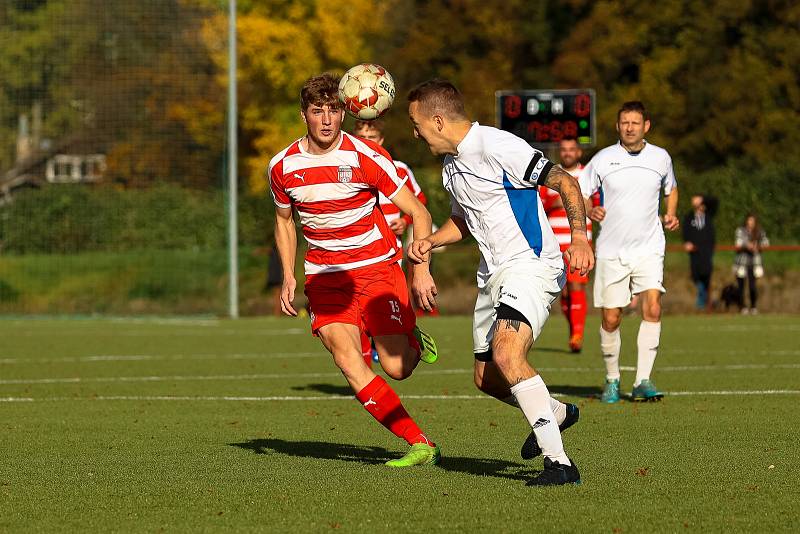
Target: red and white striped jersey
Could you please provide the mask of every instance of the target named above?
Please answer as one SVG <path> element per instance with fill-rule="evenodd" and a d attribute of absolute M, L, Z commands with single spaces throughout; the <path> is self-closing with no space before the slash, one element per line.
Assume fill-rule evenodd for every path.
<path fill-rule="evenodd" d="M 298 213 L 303 233 L 308 245 L 305 261 L 305 274 L 314 274 L 349 270 L 381 263 L 391 263 L 401 259 L 401 251 L 378 205 L 378 192 L 392 199 L 404 184 L 389 154 L 377 144 L 342 132 L 338 147 L 326 154 L 318 155 L 305 152 L 299 139 L 275 156 L 269 166 L 270 187 L 276 207 L 285 208 L 293 207 Z"/>
<path fill-rule="evenodd" d="M 556 201 L 560 200 L 560 193 L 546 187 L 539 187 L 540 194 L 544 209 L 561 250 L 563 252 L 571 245 L 571 230 L 567 214 L 563 206 L 555 207 L 553 205 Z M 592 238 L 592 229 L 591 220 L 587 219 L 587 236 L 591 244 Z M 576 170 L 569 173 L 576 177 L 584 166 L 579 164 Z"/>
<path fill-rule="evenodd" d="M 394 160 L 399 175 L 401 179 L 406 178 L 405 184 L 422 203 L 423 205 L 427 204 L 427 200 L 410 168 L 404 163 L 398 160 Z M 397 206 L 387 197 L 383 193 L 379 193 L 379 204 L 388 224 L 402 216 L 406 220 L 407 226 L 412 223 L 410 216 L 403 214 Z M 399 244 L 401 238 L 396 236 Z"/>

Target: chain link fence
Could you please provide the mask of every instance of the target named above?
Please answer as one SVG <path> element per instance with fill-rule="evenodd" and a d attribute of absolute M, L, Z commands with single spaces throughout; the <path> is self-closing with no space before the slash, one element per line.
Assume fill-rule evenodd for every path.
<path fill-rule="evenodd" d="M 0 178 L 0 314 L 46 314 L 227 313 L 228 271 L 226 245 L 225 137 L 226 81 L 224 70 L 211 59 L 220 40 L 211 21 L 226 16 L 226 3 L 178 0 L 9 0 L 0 5 Z M 244 239 L 242 268 L 252 273 L 248 288 L 255 296 L 259 293 L 266 260 L 250 252 L 266 239 L 260 218 L 267 204 L 257 199 L 243 199 L 242 227 L 250 236 Z"/>

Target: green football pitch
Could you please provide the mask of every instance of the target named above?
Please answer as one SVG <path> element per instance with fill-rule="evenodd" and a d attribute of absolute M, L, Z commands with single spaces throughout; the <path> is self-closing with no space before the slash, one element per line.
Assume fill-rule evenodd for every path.
<path fill-rule="evenodd" d="M 480 394 L 473 386 L 470 319 L 462 317 L 425 319 L 422 323 L 439 340 L 440 362 L 420 367 L 409 380 L 393 383 L 412 416 L 442 448 L 442 464 L 396 471 L 382 463 L 403 454 L 407 446 L 374 421 L 354 399 L 320 343 L 309 335 L 307 321 L 290 319 L 217 320 L 213 319 L 0 319 L 0 532 L 55 531 L 455 532 L 796 532 L 800 530 L 800 419 L 797 406 L 800 399 L 800 322 L 796 316 L 691 316 L 666 318 L 654 380 L 668 394 L 661 403 L 603 405 L 597 399 L 604 372 L 596 341 L 597 317 L 589 317 L 587 345 L 581 355 L 565 353 L 566 325 L 560 315 L 553 317 L 529 357 L 555 395 L 581 406 L 580 422 L 564 434 L 567 451 L 581 469 L 582 486 L 531 489 L 524 483 L 542 468 L 542 460 L 522 461 L 518 449 L 529 431 L 520 412 Z M 630 317 L 623 322 L 623 392 L 632 386 L 638 320 Z"/>

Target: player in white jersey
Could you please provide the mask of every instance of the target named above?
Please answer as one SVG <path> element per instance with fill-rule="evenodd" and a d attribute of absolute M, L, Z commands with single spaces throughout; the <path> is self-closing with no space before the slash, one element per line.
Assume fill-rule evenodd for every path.
<path fill-rule="evenodd" d="M 481 255 L 477 278 L 479 292 L 475 308 L 473 335 L 475 359 L 475 383 L 482 391 L 521 409 L 534 434 L 525 442 L 544 455 L 544 469 L 529 485 L 551 485 L 580 482 L 578 469 L 565 452 L 560 432 L 578 419 L 577 407 L 552 399 L 542 379 L 527 361 L 527 352 L 540 333 L 552 304 L 564 285 L 564 260 L 544 212 L 537 189 L 541 184 L 560 191 L 572 226 L 572 244 L 566 252 L 571 269 L 587 272 L 593 265 L 593 254 L 586 237 L 586 216 L 577 181 L 520 138 L 508 132 L 470 122 L 465 112 L 461 93 L 447 80 L 431 80 L 416 87 L 409 95 L 409 113 L 415 136 L 424 140 L 434 155 L 444 155 L 443 184 L 451 199 L 451 217 L 430 237 L 414 240 L 407 253 L 411 261 L 420 261 L 434 248 L 456 242 L 471 234 L 477 242 Z"/>
<path fill-rule="evenodd" d="M 631 397 L 635 401 L 659 400 L 663 396 L 650 379 L 659 344 L 661 325 L 661 298 L 665 290 L 663 284 L 663 267 L 665 239 L 659 214 L 662 189 L 666 199 L 666 213 L 663 217 L 663 228 L 674 232 L 680 224 L 677 217 L 678 191 L 670 156 L 665 150 L 647 142 L 644 137 L 650 128 L 650 120 L 644 105 L 638 101 L 624 103 L 618 113 L 617 126 L 620 142 L 598 152 L 581 172 L 579 180 L 583 195 L 587 199 L 598 190 L 602 192 L 603 205 L 590 208 L 587 201 L 587 210 L 591 219 L 601 223 L 600 237 L 596 241 L 597 265 L 594 284 L 594 306 L 602 309 L 602 325 L 600 329 L 600 343 L 607 370 L 602 401 L 609 403 L 619 402 L 620 396 L 619 356 L 621 343 L 620 328 L 623 310 L 631 301 L 633 295 L 642 295 L 642 320 L 637 339 L 638 352 L 637 371 Z"/>

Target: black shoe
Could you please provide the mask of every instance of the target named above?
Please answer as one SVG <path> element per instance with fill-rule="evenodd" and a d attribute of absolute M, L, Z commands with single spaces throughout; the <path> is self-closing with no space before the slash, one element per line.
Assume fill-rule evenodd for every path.
<path fill-rule="evenodd" d="M 527 486 L 543 486 L 554 485 L 577 484 L 581 483 L 579 472 L 574 462 L 570 459 L 571 465 L 563 465 L 558 462 L 545 457 L 544 462 L 544 470 L 531 480 L 526 483 Z"/>
<path fill-rule="evenodd" d="M 521 457 L 525 460 L 529 460 L 537 457 L 542 453 L 542 449 L 539 446 L 534 432 L 532 431 L 521 448 Z M 577 406 L 570 403 L 566 403 L 566 416 L 559 428 L 561 433 L 576 423 L 579 419 L 579 410 Z"/>

